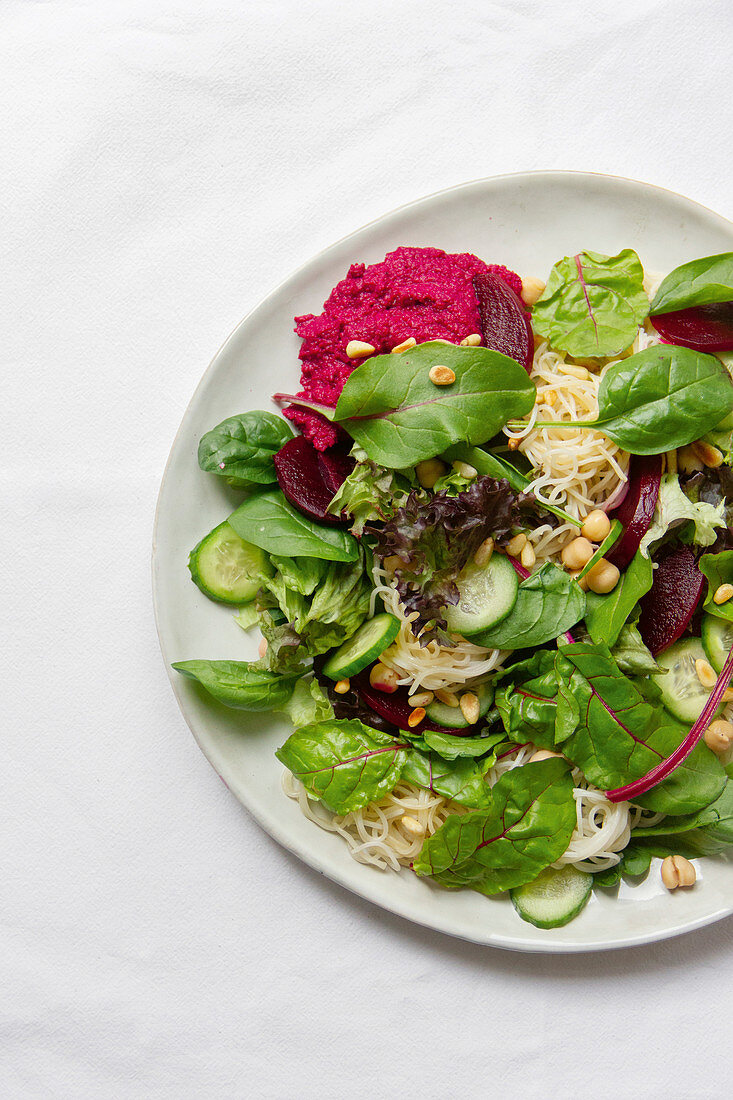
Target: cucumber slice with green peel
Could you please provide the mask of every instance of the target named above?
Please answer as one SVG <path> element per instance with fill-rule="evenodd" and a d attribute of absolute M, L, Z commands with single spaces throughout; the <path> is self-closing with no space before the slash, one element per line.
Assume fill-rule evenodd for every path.
<path fill-rule="evenodd" d="M 707 613 L 703 615 L 701 632 L 703 647 L 708 659 L 716 672 L 720 673 L 733 644 L 733 623 Z"/>
<path fill-rule="evenodd" d="M 694 637 L 686 637 L 675 642 L 656 657 L 658 665 L 664 670 L 668 670 L 666 674 L 654 678 L 661 694 L 661 702 L 668 712 L 683 723 L 691 725 L 697 720 L 710 694 L 710 689 L 703 687 L 697 675 L 695 663 L 698 659 L 709 660 L 700 638 Z"/>
<path fill-rule="evenodd" d="M 427 717 L 436 724 L 445 727 L 459 729 L 467 728 L 477 723 L 468 723 L 459 707 L 451 707 L 436 699 L 426 707 Z M 487 714 L 493 702 L 494 694 L 493 684 L 482 684 L 474 688 L 465 689 L 477 695 L 479 702 L 479 712 L 478 721 Z"/>
<path fill-rule="evenodd" d="M 228 522 L 224 522 L 204 537 L 190 553 L 188 564 L 192 579 L 203 593 L 212 600 L 231 605 L 241 605 L 251 601 L 261 586 L 263 574 L 268 575 L 272 572 L 268 557 L 265 552 L 240 538 Z"/>
<path fill-rule="evenodd" d="M 396 638 L 400 628 L 399 619 L 385 612 L 377 615 L 360 626 L 354 635 L 333 652 L 323 666 L 323 674 L 335 681 L 348 678 L 362 671 L 376 660 L 381 654 Z"/>
<path fill-rule="evenodd" d="M 456 584 L 460 594 L 458 604 L 445 607 L 445 618 L 449 630 L 467 637 L 480 633 L 502 621 L 512 609 L 517 599 L 518 585 L 517 573 L 506 556 L 494 553 L 486 565 L 479 566 L 472 562 L 465 566 L 456 579 Z"/>
<path fill-rule="evenodd" d="M 591 894 L 594 876 L 569 865 L 561 868 L 547 868 L 533 881 L 510 891 L 515 909 L 522 919 L 541 929 L 551 929 L 565 925 L 582 911 Z"/>

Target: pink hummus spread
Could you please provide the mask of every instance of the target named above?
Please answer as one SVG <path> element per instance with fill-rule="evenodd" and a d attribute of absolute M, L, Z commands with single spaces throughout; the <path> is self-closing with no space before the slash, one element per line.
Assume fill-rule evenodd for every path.
<path fill-rule="evenodd" d="M 478 306 L 471 281 L 479 273 L 492 272 L 500 276 L 519 294 L 522 284 L 518 275 L 499 265 L 488 265 L 472 254 L 448 254 L 439 249 L 404 247 L 388 254 L 383 262 L 371 265 L 355 264 L 332 291 L 321 314 L 296 317 L 295 331 L 303 340 L 300 353 L 302 364 L 300 397 L 333 407 L 349 374 L 362 360 L 348 359 L 345 346 L 354 339 L 374 346 L 376 354 L 386 353 L 412 336 L 418 343 L 440 338 L 456 343 L 471 333 L 480 332 Z M 338 429 L 315 411 L 291 406 L 284 413 L 320 451 L 337 442 Z"/>

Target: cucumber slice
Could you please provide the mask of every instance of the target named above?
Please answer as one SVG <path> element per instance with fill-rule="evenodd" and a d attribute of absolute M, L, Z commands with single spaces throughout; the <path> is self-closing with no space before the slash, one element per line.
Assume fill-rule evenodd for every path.
<path fill-rule="evenodd" d="M 563 926 L 579 914 L 588 901 L 592 888 L 593 876 L 570 865 L 560 868 L 547 868 L 533 881 L 510 892 L 515 909 L 522 919 L 541 929 L 550 929 Z"/>
<path fill-rule="evenodd" d="M 477 723 L 468 723 L 459 707 L 451 707 L 435 699 L 426 709 L 427 718 L 438 725 L 450 728 L 463 729 Z M 493 684 L 482 684 L 475 688 L 466 689 L 475 693 L 479 700 L 479 720 L 486 715 L 493 702 L 494 694 Z"/>
<path fill-rule="evenodd" d="M 323 666 L 323 674 L 335 681 L 353 676 L 367 667 L 395 640 L 400 628 L 399 619 L 385 612 L 377 615 L 360 626 L 354 635 L 335 650 Z"/>
<path fill-rule="evenodd" d="M 224 522 L 204 537 L 190 553 L 188 564 L 192 579 L 203 593 L 212 600 L 232 605 L 242 605 L 252 600 L 261 585 L 263 574 L 269 575 L 272 570 L 265 552 L 240 538 L 228 522 Z"/>
<path fill-rule="evenodd" d="M 518 583 L 517 574 L 506 556 L 494 553 L 486 566 L 478 566 L 471 561 L 455 579 L 460 595 L 458 604 L 446 606 L 445 617 L 449 630 L 467 637 L 480 633 L 502 621 L 512 609 L 517 599 Z"/>
<path fill-rule="evenodd" d="M 733 645 L 733 622 L 728 621 L 706 613 L 703 617 L 701 630 L 703 647 L 708 659 L 716 672 L 720 673 Z"/>
<path fill-rule="evenodd" d="M 666 675 L 655 677 L 655 682 L 661 691 L 661 701 L 666 710 L 683 723 L 690 725 L 694 723 L 699 716 L 711 691 L 703 687 L 699 680 L 695 667 L 695 661 L 699 659 L 707 660 L 707 655 L 700 638 L 686 637 L 676 642 L 657 656 L 657 662 L 663 670 L 668 670 Z"/>

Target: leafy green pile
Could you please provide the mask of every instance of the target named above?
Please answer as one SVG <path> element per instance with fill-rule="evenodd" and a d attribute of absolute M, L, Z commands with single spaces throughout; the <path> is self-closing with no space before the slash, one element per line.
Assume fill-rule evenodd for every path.
<path fill-rule="evenodd" d="M 538 509 L 533 495 L 512 490 L 507 480 L 480 475 L 474 479 L 467 490 L 456 494 L 447 489 L 428 496 L 412 491 L 405 502 L 383 526 L 368 525 L 364 531 L 375 539 L 374 554 L 379 560 L 395 556 L 400 562 L 396 569 L 397 591 L 407 614 L 418 613 L 412 629 L 416 633 L 425 628 L 420 640 L 426 645 L 435 630 L 444 631 L 446 626 L 443 610 L 447 604 L 455 605 L 460 597 L 455 579 L 485 539 L 492 537 L 500 545 L 510 540 L 514 529 Z"/>

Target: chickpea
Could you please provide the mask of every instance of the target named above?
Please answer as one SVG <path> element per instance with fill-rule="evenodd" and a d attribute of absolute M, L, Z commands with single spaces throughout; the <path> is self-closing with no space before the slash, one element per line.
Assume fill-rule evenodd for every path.
<path fill-rule="evenodd" d="M 620 578 L 620 573 L 617 567 L 602 557 L 586 575 L 589 589 L 593 592 L 599 594 L 607 594 L 615 588 Z"/>
<path fill-rule="evenodd" d="M 680 855 L 674 855 L 664 858 L 661 868 L 661 874 L 662 882 L 668 890 L 673 890 L 679 887 L 689 887 L 695 884 L 696 878 L 696 870 L 692 863 Z"/>
<path fill-rule="evenodd" d="M 432 489 L 439 478 L 443 476 L 447 470 L 447 466 L 439 458 L 431 458 L 418 463 L 416 467 L 416 475 L 422 487 L 426 489 Z"/>
<path fill-rule="evenodd" d="M 705 732 L 704 737 L 705 744 L 717 755 L 722 755 L 729 749 L 733 739 L 733 723 L 722 719 L 717 719 L 711 723 Z"/>
<path fill-rule="evenodd" d="M 611 523 L 606 513 L 599 509 L 595 509 L 589 513 L 581 529 L 581 535 L 592 542 L 600 543 L 610 534 Z"/>
<path fill-rule="evenodd" d="M 586 537 L 579 536 L 566 545 L 561 552 L 561 558 L 565 566 L 571 570 L 580 570 L 586 565 L 593 555 L 594 549 L 590 541 Z"/>
<path fill-rule="evenodd" d="M 379 662 L 372 667 L 369 676 L 370 685 L 380 692 L 391 694 L 397 690 L 398 684 L 398 675 L 391 669 Z"/>

